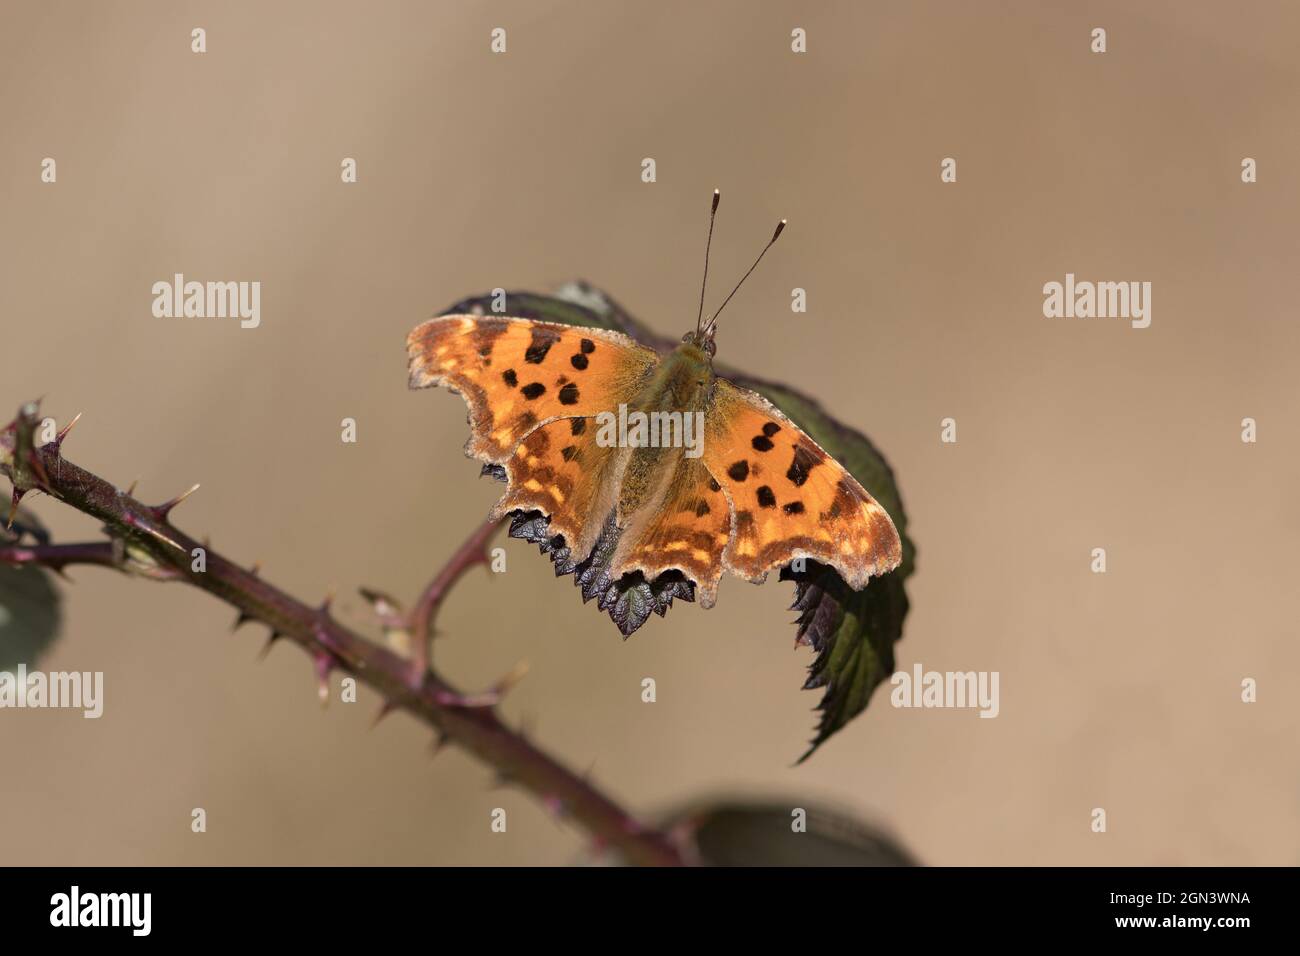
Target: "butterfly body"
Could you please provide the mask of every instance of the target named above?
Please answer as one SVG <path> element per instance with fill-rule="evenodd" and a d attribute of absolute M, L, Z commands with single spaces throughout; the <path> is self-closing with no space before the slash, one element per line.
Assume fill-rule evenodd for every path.
<path fill-rule="evenodd" d="M 706 411 L 714 378 L 710 356 L 693 343 L 683 342 L 659 363 L 642 389 L 626 403 L 629 414 L 641 413 L 649 421 L 655 413 L 675 415 L 684 423 L 688 416 L 702 416 Z M 625 518 L 651 506 L 659 505 L 687 452 L 682 446 L 658 442 L 654 444 L 640 444 L 630 450 L 619 495 L 619 518 Z"/>
<path fill-rule="evenodd" d="M 660 361 L 652 378 L 636 400 L 639 408 L 648 411 L 705 411 L 715 378 L 710 354 L 693 341 L 684 341 Z"/>
<path fill-rule="evenodd" d="M 692 331 L 665 357 L 620 333 L 533 320 L 474 315 L 450 315 L 431 320 L 413 330 L 407 341 L 412 387 L 447 386 L 467 400 L 471 435 L 465 451 L 505 476 L 508 486 L 492 515 L 544 515 L 553 548 L 565 547 L 575 561 L 602 561 L 610 581 L 687 581 L 705 607 L 712 606 L 724 570 L 758 583 L 771 571 L 804 557 L 834 567 L 854 590 L 899 565 L 900 539 L 889 516 L 847 471 L 768 401 L 714 374 L 712 331 Z M 608 426 L 636 414 L 684 423 L 701 422 L 698 447 L 629 439 Z"/>

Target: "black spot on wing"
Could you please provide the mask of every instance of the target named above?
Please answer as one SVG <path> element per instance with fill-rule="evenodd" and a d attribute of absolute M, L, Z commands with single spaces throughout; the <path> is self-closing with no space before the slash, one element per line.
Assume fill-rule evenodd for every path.
<path fill-rule="evenodd" d="M 727 471 L 728 476 L 734 481 L 738 482 L 742 482 L 747 479 L 749 472 L 749 465 L 747 461 L 743 459 L 732 464 Z"/>
<path fill-rule="evenodd" d="M 520 390 L 527 400 L 535 400 L 545 393 L 546 389 L 542 383 L 538 382 L 534 382 L 525 386 Z"/>
<path fill-rule="evenodd" d="M 775 446 L 770 438 L 765 434 L 761 434 L 754 437 L 751 443 L 753 448 L 760 452 L 766 452 L 771 450 Z"/>
<path fill-rule="evenodd" d="M 584 418 L 573 418 L 569 420 L 570 424 L 571 435 L 576 436 L 580 435 L 585 431 L 586 421 Z"/>
<path fill-rule="evenodd" d="M 776 499 L 774 494 L 769 486 L 763 485 L 758 488 L 757 493 L 757 500 L 761 508 L 774 508 L 776 505 Z"/>
<path fill-rule="evenodd" d="M 580 352 L 572 355 L 570 361 L 573 367 L 579 371 L 586 370 L 589 364 L 587 356 Z"/>
<path fill-rule="evenodd" d="M 562 405 L 571 405 L 576 404 L 580 397 L 578 386 L 571 382 L 564 385 L 559 392 L 559 400 Z"/>
<path fill-rule="evenodd" d="M 485 360 L 484 365 L 490 365 L 489 357 L 493 350 L 496 340 L 506 331 L 508 324 L 504 319 L 484 317 L 476 320 L 472 335 L 472 342 L 478 353 Z"/>
<path fill-rule="evenodd" d="M 559 339 L 560 335 L 552 329 L 536 326 L 532 330 L 530 345 L 525 352 L 525 361 L 532 364 L 539 364 L 544 361 L 550 349 Z"/>
<path fill-rule="evenodd" d="M 795 445 L 792 463 L 785 476 L 796 486 L 802 486 L 807 480 L 812 469 L 820 463 L 818 458 L 803 445 Z"/>
<path fill-rule="evenodd" d="M 503 380 L 508 387 L 513 388 L 517 387 L 518 381 L 516 373 L 513 369 L 507 369 L 502 374 Z"/>

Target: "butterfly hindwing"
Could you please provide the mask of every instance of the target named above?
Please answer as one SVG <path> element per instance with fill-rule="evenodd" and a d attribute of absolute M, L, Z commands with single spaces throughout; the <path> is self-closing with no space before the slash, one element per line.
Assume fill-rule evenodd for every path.
<path fill-rule="evenodd" d="M 617 332 L 523 319 L 469 315 L 449 315 L 429 320 L 412 331 L 407 340 L 411 387 L 445 385 L 462 394 L 469 406 L 471 433 L 466 453 L 491 464 L 504 464 L 532 429 L 557 417 L 586 416 L 614 409 L 634 393 L 658 361 L 658 354 Z"/>
<path fill-rule="evenodd" d="M 652 505 L 633 515 L 623 536 L 615 563 L 616 574 L 639 570 L 650 580 L 667 571 L 679 570 L 698 587 L 701 607 L 712 608 L 723 569 L 722 554 L 729 538 L 731 522 L 729 505 L 720 485 L 709 475 L 701 460 L 679 456 L 667 485 Z"/>
<path fill-rule="evenodd" d="M 801 556 L 833 566 L 853 589 L 862 589 L 871 576 L 885 574 L 901 562 L 901 541 L 888 514 L 847 470 L 764 398 L 718 378 L 706 420 L 703 461 L 713 478 L 722 486 L 732 505 L 732 537 L 722 557 L 727 570 L 751 581 L 762 581 L 768 572 Z"/>
<path fill-rule="evenodd" d="M 607 516 L 613 509 L 621 470 L 627 457 L 624 449 L 598 444 L 595 418 L 577 417 L 556 420 L 537 427 L 524 438 L 505 466 L 509 484 L 506 492 L 493 509 L 492 518 L 500 518 L 513 511 L 538 511 L 549 518 L 549 535 L 563 535 L 568 548 L 581 558 L 590 552 L 602 527 L 601 516 Z"/>

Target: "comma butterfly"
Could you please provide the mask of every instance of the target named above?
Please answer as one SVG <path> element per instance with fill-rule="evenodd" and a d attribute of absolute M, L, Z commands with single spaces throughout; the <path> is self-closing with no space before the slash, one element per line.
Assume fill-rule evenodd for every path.
<path fill-rule="evenodd" d="M 713 374 L 717 317 L 783 230 L 783 220 L 752 266 L 707 322 L 703 320 L 704 287 L 696 327 L 665 357 L 619 332 L 527 319 L 467 314 L 441 316 L 416 327 L 407 338 L 411 388 L 444 385 L 467 400 L 471 433 L 465 451 L 508 486 L 490 514 L 513 519 L 511 534 L 541 544 L 556 563 L 557 573 L 574 573 L 586 599 L 598 596 L 626 637 L 655 610 L 662 615 L 675 596 L 690 600 L 698 589 L 701 606 L 711 607 L 724 570 L 760 584 L 771 570 L 805 558 L 831 566 L 854 591 L 900 565 L 901 541 L 891 517 L 841 464 L 763 397 Z M 648 585 L 651 599 L 630 610 L 618 599 L 631 587 Z M 714 191 L 705 261 L 706 287 L 708 254 L 719 197 Z M 692 420 L 703 426 L 690 443 Z"/>

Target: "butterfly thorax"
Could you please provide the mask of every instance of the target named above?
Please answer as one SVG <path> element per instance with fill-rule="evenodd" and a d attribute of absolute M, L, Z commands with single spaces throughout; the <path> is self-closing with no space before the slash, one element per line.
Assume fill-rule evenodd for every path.
<path fill-rule="evenodd" d="M 662 360 L 630 405 L 644 412 L 661 411 L 692 412 L 705 410 L 714 379 L 711 356 L 692 342 L 684 341 Z"/>
<path fill-rule="evenodd" d="M 711 356 L 692 341 L 684 341 L 663 359 L 629 405 L 629 411 L 676 413 L 701 420 L 709 402 L 714 380 Z M 685 452 L 681 446 L 637 447 L 631 453 L 624 472 L 619 499 L 620 515 L 630 514 L 663 498 Z"/>

